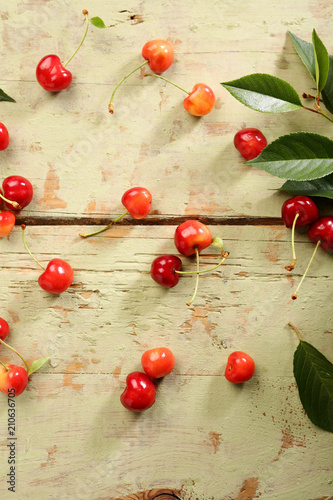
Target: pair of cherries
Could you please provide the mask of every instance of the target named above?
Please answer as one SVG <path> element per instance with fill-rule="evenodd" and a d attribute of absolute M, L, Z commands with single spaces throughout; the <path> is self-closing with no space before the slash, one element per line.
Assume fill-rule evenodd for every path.
<path fill-rule="evenodd" d="M 18 351 L 8 344 L 3 341 L 9 335 L 9 326 L 6 320 L 0 317 L 0 345 L 2 344 L 19 356 L 24 363 L 25 367 L 12 364 L 5 364 L 0 361 L 0 391 L 3 393 L 13 397 L 19 396 L 27 387 L 29 376 L 43 366 L 49 359 L 49 357 L 43 358 L 36 360 L 29 366 L 25 360 Z"/>
<path fill-rule="evenodd" d="M 187 305 L 191 305 L 195 298 L 197 292 L 199 276 L 200 274 L 212 271 L 219 267 L 225 260 L 230 252 L 223 252 L 223 243 L 220 237 L 213 238 L 209 228 L 204 224 L 196 220 L 188 220 L 178 226 L 175 231 L 174 240 L 175 245 L 179 253 L 187 257 L 196 255 L 197 266 L 197 270 L 194 272 L 181 271 L 182 267 L 182 261 L 178 256 L 169 254 L 160 256 L 154 259 L 151 265 L 150 273 L 152 278 L 163 287 L 168 288 L 172 288 L 178 284 L 181 275 L 191 275 L 196 274 L 196 283 L 194 293 Z M 214 267 L 204 270 L 199 271 L 199 252 L 211 245 L 215 246 L 221 249 L 222 255 L 221 261 Z"/>
<path fill-rule="evenodd" d="M 15 224 L 15 215 L 9 210 L 20 210 L 29 205 L 33 197 L 33 187 L 29 180 L 21 176 L 15 175 L 6 178 L 2 184 L 2 192 L 0 189 L 0 197 L 5 203 L 6 208 L 11 209 L 0 211 L 0 237 L 8 236 L 12 230 Z"/>
<path fill-rule="evenodd" d="M 294 238 L 295 228 L 310 225 L 307 234 L 310 240 L 317 244 L 304 274 L 296 290 L 291 297 L 294 301 L 297 297 L 299 289 L 310 267 L 319 246 L 328 252 L 333 252 L 333 217 L 329 216 L 319 217 L 319 211 L 314 201 L 307 196 L 299 195 L 285 201 L 282 207 L 282 218 L 287 228 L 292 228 L 292 248 L 293 258 L 291 264 L 285 267 L 289 271 L 294 269 L 296 262 L 296 256 L 294 242 Z"/>
<path fill-rule="evenodd" d="M 126 387 L 120 397 L 120 401 L 125 408 L 135 412 L 140 412 L 149 408 L 154 404 L 156 397 L 156 386 L 151 379 L 159 379 L 171 373 L 174 367 L 175 362 L 175 358 L 171 350 L 165 347 L 161 347 L 148 350 L 142 355 L 141 362 L 144 373 L 136 371 L 129 374 L 126 379 Z"/>

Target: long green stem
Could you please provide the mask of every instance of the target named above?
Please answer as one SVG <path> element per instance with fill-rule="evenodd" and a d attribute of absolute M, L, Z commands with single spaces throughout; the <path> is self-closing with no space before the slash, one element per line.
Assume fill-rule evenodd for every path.
<path fill-rule="evenodd" d="M 21 209 L 23 208 L 15 201 L 10 200 L 4 197 L 0 191 L 0 198 L 1 198 L 7 203 L 11 205 L 15 208 L 20 210 Z"/>
<path fill-rule="evenodd" d="M 316 247 L 309 262 L 309 263 L 301 280 L 292 296 L 292 298 L 293 300 L 297 299 L 298 292 L 306 276 L 314 258 L 319 246 L 321 243 L 321 241 L 319 240 L 316 245 Z"/>
<path fill-rule="evenodd" d="M 99 234 L 107 230 L 108 229 L 122 218 L 129 213 L 127 211 L 124 213 L 119 217 L 113 221 L 112 221 L 105 227 L 94 232 L 87 234 L 79 233 L 79 235 L 83 238 L 87 238 L 91 236 Z"/>
<path fill-rule="evenodd" d="M 190 95 L 190 92 L 187 91 L 183 88 L 171 81 L 164 77 L 163 76 L 152 73 L 150 73 L 144 76 L 148 77 L 146 76 L 151 76 L 162 79 L 163 80 L 176 87 L 184 92 L 189 95 Z"/>
<path fill-rule="evenodd" d="M 68 64 L 74 57 L 75 56 L 82 45 L 86 37 L 88 30 L 89 24 L 88 11 L 84 10 L 83 9 L 83 13 L 85 16 L 86 27 L 85 30 L 83 37 L 80 43 L 77 48 L 73 54 L 66 62 L 63 66 L 66 67 Z"/>
<path fill-rule="evenodd" d="M 222 254 L 222 258 L 220 262 L 217 265 L 205 270 L 197 271 L 181 271 L 175 270 L 175 272 L 182 275 L 186 275 L 201 274 L 209 272 L 214 270 L 218 268 L 225 261 L 229 254 L 227 251 Z"/>
<path fill-rule="evenodd" d="M 286 270 L 291 271 L 294 269 L 296 262 L 296 256 L 294 242 L 294 236 L 295 232 L 296 222 L 300 214 L 298 212 L 295 216 L 292 226 L 292 239 L 291 237 L 292 243 L 292 251 L 293 259 L 289 266 L 285 266 L 285 268 Z"/>
<path fill-rule="evenodd" d="M 296 333 L 299 340 L 301 343 L 301 339 L 298 329 L 290 322 L 288 322 L 288 324 L 295 332 Z"/>
<path fill-rule="evenodd" d="M 197 293 L 199 281 L 199 252 L 197 247 L 195 248 L 197 267 L 197 272 L 195 289 L 193 295 L 191 299 L 187 304 L 189 306 L 191 305 L 195 298 Z"/>
<path fill-rule="evenodd" d="M 25 248 L 34 261 L 44 270 L 45 270 L 45 268 L 34 256 L 31 252 L 26 243 L 25 238 L 25 230 L 26 226 L 25 225 L 21 225 L 22 231 L 22 237 L 23 243 L 25 247 Z"/>
<path fill-rule="evenodd" d="M 112 102 L 115 94 L 120 85 L 130 76 L 135 72 L 150 62 L 147 60 L 144 61 L 144 62 L 129 73 L 118 83 L 113 92 L 109 103 L 109 111 L 112 115 L 114 111 L 113 103 Z"/>
<path fill-rule="evenodd" d="M 14 353 L 18 355 L 24 363 L 27 369 L 27 373 L 29 371 L 29 367 L 26 361 L 25 360 L 18 351 L 11 346 L 6 343 L 2 340 L 0 338 L 0 343 L 2 344 L 14 352 Z"/>

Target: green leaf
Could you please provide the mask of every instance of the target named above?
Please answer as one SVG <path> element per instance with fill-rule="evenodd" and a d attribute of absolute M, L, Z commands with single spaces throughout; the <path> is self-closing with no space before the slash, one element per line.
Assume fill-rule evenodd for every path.
<path fill-rule="evenodd" d="M 311 422 L 325 430 L 333 432 L 333 365 L 326 357 L 310 344 L 301 340 L 294 354 L 293 367 L 301 403 Z"/>
<path fill-rule="evenodd" d="M 329 59 L 327 50 L 323 43 L 316 32 L 314 28 L 312 34 L 312 39 L 314 50 L 315 59 L 316 75 L 316 82 L 318 93 L 322 91 L 326 83 L 328 75 L 329 65 Z"/>
<path fill-rule="evenodd" d="M 313 45 L 310 43 L 302 40 L 295 35 L 290 32 L 288 32 L 291 39 L 293 45 L 296 51 L 309 72 L 314 81 L 316 81 L 316 73 L 315 58 Z"/>
<path fill-rule="evenodd" d="M 106 26 L 103 20 L 99 17 L 94 17 L 90 19 L 90 21 L 95 27 L 100 28 L 106 28 Z"/>
<path fill-rule="evenodd" d="M 255 110 L 262 112 L 278 113 L 292 111 L 301 108 L 302 104 L 298 95 L 294 88 L 287 82 L 277 77 L 266 74 L 256 73 L 229 82 L 221 83 L 235 98 L 245 105 Z"/>
<path fill-rule="evenodd" d="M 0 90 L 0 101 L 15 102 L 16 102 L 15 100 L 8 95 L 1 89 Z"/>
<path fill-rule="evenodd" d="M 280 190 L 285 191 L 291 193 L 295 195 L 301 195 L 323 197 L 333 199 L 333 174 L 332 174 L 325 177 L 311 181 L 286 181 L 280 189 Z"/>
<path fill-rule="evenodd" d="M 329 68 L 327 80 L 326 84 L 323 90 L 322 91 L 322 98 L 325 106 L 329 112 L 333 114 L 333 57 L 329 55 Z"/>
<path fill-rule="evenodd" d="M 28 375 L 29 376 L 33 373 L 39 370 L 50 358 L 51 357 L 45 357 L 36 360 L 31 364 L 29 368 Z"/>
<path fill-rule="evenodd" d="M 280 137 L 267 146 L 255 159 L 245 162 L 248 165 L 254 166 L 266 171 L 278 177 L 296 181 L 311 180 L 327 176 L 333 172 L 333 141 L 325 137 L 318 134 L 302 132 L 298 132 Z"/>

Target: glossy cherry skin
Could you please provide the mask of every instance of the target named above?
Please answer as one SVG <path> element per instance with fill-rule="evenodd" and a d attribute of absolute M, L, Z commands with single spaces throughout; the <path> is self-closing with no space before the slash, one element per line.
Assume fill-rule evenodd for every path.
<path fill-rule="evenodd" d="M 145 372 L 149 377 L 157 379 L 163 377 L 172 372 L 175 362 L 175 358 L 172 352 L 169 348 L 163 347 L 148 350 L 142 355 L 141 362 L 143 368 Z"/>
<path fill-rule="evenodd" d="M 215 105 L 215 95 L 211 88 L 207 85 L 203 83 L 195 84 L 189 96 L 184 99 L 183 104 L 184 108 L 192 115 L 200 117 L 205 115 L 211 112 Z"/>
<path fill-rule="evenodd" d="M 141 219 L 147 216 L 150 211 L 152 203 L 152 196 L 150 192 L 145 188 L 139 187 L 135 187 L 128 190 L 123 194 L 122 199 L 122 203 L 134 219 Z"/>
<path fill-rule="evenodd" d="M 5 366 L 10 369 L 8 371 L 4 366 L 0 365 L 0 391 L 12 397 L 20 395 L 25 389 L 27 385 L 28 381 L 28 375 L 26 370 L 22 367 L 15 365 L 10 364 Z"/>
<path fill-rule="evenodd" d="M 33 189 L 32 185 L 29 180 L 21 176 L 14 175 L 8 177 L 4 180 L 2 185 L 4 197 L 10 200 L 16 201 L 20 205 L 20 209 L 26 207 L 31 201 L 33 197 Z M 15 209 L 12 205 L 6 202 L 7 209 L 16 210 L 20 210 L 17 208 Z"/>
<path fill-rule="evenodd" d="M 72 284 L 74 276 L 74 272 L 71 266 L 65 261 L 61 259 L 55 258 L 50 261 L 47 266 L 45 271 L 39 276 L 38 282 L 41 288 L 47 292 L 53 294 L 57 295 L 63 292 Z"/>
<path fill-rule="evenodd" d="M 7 321 L 2 318 L 0 318 L 0 338 L 1 340 L 5 340 L 5 339 L 9 333 L 9 326 L 7 322 Z"/>
<path fill-rule="evenodd" d="M 236 148 L 244 158 L 248 161 L 258 156 L 261 152 L 267 145 L 267 141 L 265 137 L 259 129 L 255 128 L 246 128 L 237 132 L 234 137 L 234 144 Z"/>
<path fill-rule="evenodd" d="M 315 203 L 309 198 L 303 195 L 299 195 L 289 199 L 285 201 L 282 207 L 282 218 L 287 228 L 291 228 L 293 224 L 296 214 L 299 214 L 294 227 L 299 227 L 311 224 L 317 220 L 319 216 L 319 212 L 317 207 Z"/>
<path fill-rule="evenodd" d="M 39 84 L 46 90 L 52 92 L 57 92 L 61 91 L 65 89 L 71 84 L 72 78 L 72 73 L 63 67 L 58 56 L 56 55 L 46 55 L 38 64 L 36 70 L 36 77 Z"/>
<path fill-rule="evenodd" d="M 212 236 L 210 231 L 206 225 L 198 221 L 194 220 L 188 220 L 178 226 L 175 232 L 174 240 L 176 248 L 181 254 L 185 256 L 189 256 L 195 254 L 195 248 L 198 248 L 199 252 L 204 249 L 208 247 L 212 242 Z"/>
<path fill-rule="evenodd" d="M 178 256 L 172 255 L 163 255 L 155 258 L 151 265 L 151 269 L 150 272 L 151 276 L 157 283 L 166 288 L 172 288 L 178 284 L 180 275 L 174 271 L 180 271 L 182 267 L 182 262 Z"/>
<path fill-rule="evenodd" d="M 307 233 L 310 240 L 317 243 L 319 241 L 321 242 L 320 245 L 323 249 L 329 252 L 333 251 L 333 216 L 325 216 L 320 218 L 311 225 Z"/>
<path fill-rule="evenodd" d="M 229 381 L 236 384 L 242 383 L 248 380 L 253 376 L 255 369 L 255 364 L 252 358 L 247 354 L 240 351 L 236 351 L 229 355 L 227 365 L 225 371 L 225 376 L 227 379 Z"/>
<path fill-rule="evenodd" d="M 8 211 L 0 211 L 0 237 L 5 237 L 9 235 L 15 225 L 15 216 L 12 212 Z"/>
<path fill-rule="evenodd" d="M 169 42 L 162 40 L 157 39 L 148 42 L 143 46 L 142 51 L 142 55 L 145 59 L 149 61 L 148 64 L 150 68 L 153 72 L 158 74 L 162 73 L 168 69 L 171 65 L 174 59 L 174 52 L 173 48 Z"/>
<path fill-rule="evenodd" d="M 0 151 L 6 150 L 8 146 L 10 141 L 9 135 L 8 131 L 6 127 L 3 123 L 0 123 Z"/>
<path fill-rule="evenodd" d="M 137 372 L 131 372 L 126 379 L 126 387 L 120 397 L 120 401 L 124 407 L 135 412 L 143 411 L 149 408 L 154 404 L 156 396 L 156 387 L 150 378 L 145 373 Z"/>

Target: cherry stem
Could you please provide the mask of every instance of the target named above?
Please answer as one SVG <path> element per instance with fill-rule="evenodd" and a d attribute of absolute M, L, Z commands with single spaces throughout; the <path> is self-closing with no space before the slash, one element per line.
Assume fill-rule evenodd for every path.
<path fill-rule="evenodd" d="M 214 270 L 218 268 L 225 261 L 229 254 L 229 252 L 227 251 L 222 254 L 222 258 L 220 262 L 217 265 L 205 270 L 197 271 L 191 272 L 193 271 L 181 271 L 175 270 L 175 272 L 182 275 L 186 275 L 201 274 L 209 272 Z"/>
<path fill-rule="evenodd" d="M 24 234 L 26 227 L 23 223 L 21 226 L 22 230 L 22 237 L 23 243 L 25 247 L 25 248 L 34 261 L 44 270 L 45 270 L 45 268 L 34 256 L 29 249 L 26 243 L 25 238 L 25 234 Z"/>
<path fill-rule="evenodd" d="M 127 211 L 119 217 L 113 221 L 112 221 L 105 227 L 101 229 L 91 233 L 87 234 L 79 233 L 79 234 L 82 238 L 86 238 L 91 236 L 99 234 L 105 231 L 110 228 L 110 227 L 116 223 L 122 218 L 130 212 Z"/>
<path fill-rule="evenodd" d="M 11 346 L 6 343 L 2 340 L 0 338 L 0 343 L 2 344 L 11 350 L 21 358 L 21 359 L 24 363 L 27 369 L 27 371 L 29 371 L 29 367 L 26 361 L 25 360 L 18 351 Z"/>
<path fill-rule="evenodd" d="M 320 107 L 319 107 L 317 103 L 316 102 L 316 107 L 320 109 L 314 109 L 304 106 L 302 106 L 304 110 L 305 109 L 315 113 L 319 114 L 323 116 L 331 122 L 333 123 L 333 119 L 332 119 L 322 111 Z"/>
<path fill-rule="evenodd" d="M 72 60 L 79 50 L 83 43 L 86 37 L 88 31 L 89 23 L 88 11 L 84 10 L 83 9 L 83 13 L 85 17 L 86 27 L 83 37 L 80 43 L 77 48 L 73 54 L 66 62 L 63 66 L 66 67 L 71 60 Z"/>
<path fill-rule="evenodd" d="M 196 282 L 195 289 L 193 295 L 191 299 L 187 304 L 187 306 L 190 306 L 194 300 L 196 296 L 198 288 L 199 280 L 199 252 L 197 247 L 195 247 L 196 259 L 197 265 Z"/>
<path fill-rule="evenodd" d="M 306 276 L 314 258 L 318 248 L 321 243 L 321 241 L 319 240 L 316 245 L 316 247 L 309 262 L 309 263 L 301 280 L 292 296 L 293 301 L 294 300 L 297 299 L 297 295 L 301 285 L 304 280 L 305 276 Z"/>
<path fill-rule="evenodd" d="M 113 92 L 110 100 L 109 107 L 109 111 L 112 115 L 114 111 L 114 110 L 112 102 L 115 94 L 120 85 L 130 76 L 135 72 L 144 66 L 149 63 L 149 60 L 145 60 L 144 62 L 129 73 L 118 83 Z"/>
<path fill-rule="evenodd" d="M 300 214 L 298 213 L 296 213 L 292 226 L 292 251 L 293 259 L 289 266 L 285 266 L 285 269 L 289 271 L 291 271 L 294 269 L 296 262 L 296 256 L 294 242 L 294 238 L 296 222 Z"/>
<path fill-rule="evenodd" d="M 15 208 L 20 210 L 21 209 L 23 208 L 15 201 L 10 200 L 6 198 L 0 193 L 0 198 L 1 198 L 7 203 L 11 205 Z"/>
<path fill-rule="evenodd" d="M 297 328 L 290 322 L 288 322 L 288 324 L 295 332 L 296 333 L 299 340 L 301 343 L 301 339 L 300 334 Z"/>
<path fill-rule="evenodd" d="M 9 371 L 9 369 L 1 360 L 0 363 L 6 370 L 7 371 Z"/>
<path fill-rule="evenodd" d="M 164 77 L 163 76 L 151 73 L 147 74 L 146 73 L 145 77 L 150 76 L 151 76 L 162 79 L 163 80 L 178 88 L 187 94 L 190 95 L 191 93 L 187 91 L 183 88 L 171 81 Z"/>

